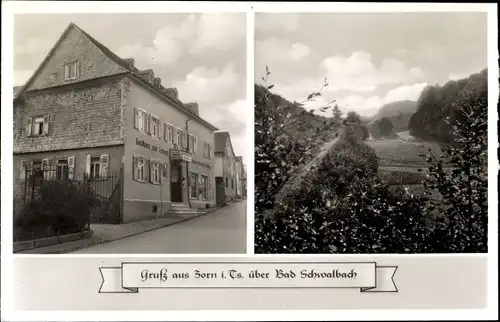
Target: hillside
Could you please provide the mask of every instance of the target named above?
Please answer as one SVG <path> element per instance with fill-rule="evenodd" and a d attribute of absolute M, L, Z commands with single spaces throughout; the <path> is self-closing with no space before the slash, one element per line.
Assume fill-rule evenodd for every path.
<path fill-rule="evenodd" d="M 400 101 L 393 102 L 383 105 L 377 113 L 371 120 L 379 120 L 384 117 L 396 117 L 402 114 L 413 114 L 417 109 L 417 102 L 408 100 Z"/>
<path fill-rule="evenodd" d="M 408 130 L 408 125 L 410 119 L 417 109 L 417 105 L 415 101 L 404 100 L 406 101 L 401 101 L 393 102 L 383 105 L 377 113 L 373 116 L 368 124 L 369 130 L 372 136 L 377 136 L 379 131 L 378 126 L 378 121 L 387 116 L 391 121 L 394 127 L 394 132 L 403 132 Z"/>
<path fill-rule="evenodd" d="M 295 102 L 291 102 L 277 94 L 271 92 L 261 85 L 255 85 L 255 92 L 256 100 L 268 93 L 270 100 L 266 102 L 267 108 L 279 108 L 282 120 L 289 119 L 287 129 L 287 133 L 297 138 L 306 140 L 313 135 L 313 132 L 319 127 L 324 127 L 325 124 L 332 124 L 332 127 L 327 127 L 327 129 L 324 133 L 323 141 L 327 141 L 332 133 L 334 132 L 335 122 L 333 118 L 329 118 L 309 112 L 299 103 Z M 332 131 L 328 131 L 328 129 L 332 129 Z"/>
<path fill-rule="evenodd" d="M 429 86 L 422 91 L 417 103 L 417 111 L 414 113 L 409 122 L 409 130 L 411 135 L 422 140 L 435 141 L 445 143 L 449 143 L 453 142 L 453 137 L 452 132 L 445 120 L 449 117 L 451 121 L 455 120 L 456 108 L 462 105 L 468 96 L 473 95 L 478 97 L 483 95 L 487 97 L 487 68 L 480 72 L 463 79 L 455 81 L 449 81 L 442 86 L 439 85 Z"/>

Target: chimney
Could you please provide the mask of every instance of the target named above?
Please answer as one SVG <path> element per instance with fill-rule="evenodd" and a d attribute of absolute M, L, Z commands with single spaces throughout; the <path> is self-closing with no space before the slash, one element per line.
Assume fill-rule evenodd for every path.
<path fill-rule="evenodd" d="M 161 78 L 156 77 L 155 79 L 154 77 L 154 83 L 155 87 L 159 88 L 161 89 L 162 87 L 161 82 Z"/>
<path fill-rule="evenodd" d="M 198 103 L 194 102 L 192 103 L 185 103 L 184 106 L 190 111 L 194 114 L 198 116 L 199 116 L 199 107 Z"/>
<path fill-rule="evenodd" d="M 132 70 L 134 70 L 135 66 L 135 60 L 132 58 L 126 58 L 128 59 L 123 59 L 123 61 L 127 64 L 129 69 Z"/>

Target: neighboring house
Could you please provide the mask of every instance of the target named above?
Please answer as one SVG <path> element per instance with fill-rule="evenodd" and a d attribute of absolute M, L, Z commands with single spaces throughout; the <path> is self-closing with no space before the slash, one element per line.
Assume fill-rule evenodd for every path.
<path fill-rule="evenodd" d="M 241 156 L 237 156 L 235 159 L 236 177 L 236 196 L 238 199 L 242 199 L 243 195 L 242 178 L 243 165 L 243 161 Z"/>
<path fill-rule="evenodd" d="M 64 32 L 41 64 L 14 99 L 14 178 L 18 183 L 26 180 L 26 168 L 50 168 L 58 170 L 54 173 L 57 177 L 80 180 L 86 178 L 99 182 L 113 176 L 120 176 L 121 222 L 129 222 L 159 216 L 181 207 L 207 208 L 215 205 L 215 185 L 213 163 L 213 132 L 218 129 L 200 117 L 197 103 L 181 103 L 176 88 L 165 88 L 152 70 L 142 70 L 136 69 L 134 59 L 121 59 L 72 22 Z M 186 178 L 191 178 L 188 189 Z M 117 187 L 106 187 L 112 190 Z"/>
<path fill-rule="evenodd" d="M 215 170 L 216 192 L 216 198 L 218 205 L 227 201 L 231 201 L 236 199 L 236 159 L 230 138 L 229 132 L 225 131 L 214 131 L 215 157 Z"/>
<path fill-rule="evenodd" d="M 242 198 L 245 199 L 247 198 L 247 176 L 245 166 L 243 163 L 242 170 Z"/>

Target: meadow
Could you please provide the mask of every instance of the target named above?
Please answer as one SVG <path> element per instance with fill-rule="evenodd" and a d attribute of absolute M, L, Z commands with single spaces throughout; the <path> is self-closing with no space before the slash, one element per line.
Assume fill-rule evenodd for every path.
<path fill-rule="evenodd" d="M 391 139 L 371 140 L 367 140 L 366 144 L 373 148 L 379 158 L 379 176 L 391 186 L 397 186 L 401 185 L 408 188 L 412 193 L 419 194 L 424 191 L 423 185 L 420 183 L 424 180 L 427 166 L 426 159 L 430 149 L 435 157 L 439 159 L 441 152 L 440 148 L 437 143 L 429 142 L 422 142 L 415 139 L 406 132 L 398 133 L 398 138 Z"/>

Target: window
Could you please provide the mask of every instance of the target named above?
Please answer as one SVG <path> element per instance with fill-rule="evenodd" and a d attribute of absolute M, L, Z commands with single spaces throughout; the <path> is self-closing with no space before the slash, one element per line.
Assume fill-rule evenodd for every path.
<path fill-rule="evenodd" d="M 28 118 L 28 122 L 26 128 L 26 132 L 27 136 L 38 136 L 47 135 L 48 133 L 49 127 L 50 115 L 43 115 L 45 116 L 30 117 Z"/>
<path fill-rule="evenodd" d="M 101 175 L 101 162 L 100 157 L 91 157 L 90 162 L 90 178 L 96 179 L 100 177 Z"/>
<path fill-rule="evenodd" d="M 187 134 L 186 132 L 181 130 L 181 142 L 180 146 L 183 148 L 187 148 L 188 141 L 187 140 Z"/>
<path fill-rule="evenodd" d="M 194 135 L 189 135 L 188 140 L 189 147 L 189 151 L 190 151 L 194 154 L 196 153 L 197 147 L 197 142 L 196 137 L 192 136 Z"/>
<path fill-rule="evenodd" d="M 146 181 L 145 178 L 145 159 L 144 159 L 140 157 L 134 157 L 134 179 L 138 181 Z"/>
<path fill-rule="evenodd" d="M 67 180 L 69 177 L 69 168 L 68 161 L 67 159 L 65 160 L 59 160 L 58 159 L 56 167 L 57 166 L 56 170 L 57 170 L 56 174 L 56 178 L 59 180 Z"/>
<path fill-rule="evenodd" d="M 170 143 L 174 143 L 174 130 L 172 126 L 168 124 L 165 123 L 165 127 L 164 125 L 165 131 L 165 141 L 169 142 Z"/>
<path fill-rule="evenodd" d="M 204 143 L 204 157 L 208 158 L 209 160 L 211 157 L 211 147 L 209 143 Z"/>
<path fill-rule="evenodd" d="M 190 180 L 189 184 L 190 188 L 190 198 L 192 199 L 196 199 L 198 196 L 198 174 L 194 173 L 191 173 L 190 176 Z"/>
<path fill-rule="evenodd" d="M 37 135 L 43 135 L 44 119 L 43 117 L 37 117 L 39 118 L 35 118 L 34 123 L 34 128 L 33 135 L 39 136 Z"/>
<path fill-rule="evenodd" d="M 37 181 L 42 180 L 44 177 L 44 173 L 42 169 L 42 162 L 40 161 L 33 161 L 31 164 L 31 169 L 28 171 L 30 179 L 32 176 Z"/>
<path fill-rule="evenodd" d="M 226 176 L 225 181 L 225 185 L 227 189 L 228 187 L 228 179 Z"/>
<path fill-rule="evenodd" d="M 201 181 L 200 198 L 203 199 L 208 199 L 208 177 L 203 175 L 201 175 Z"/>
<path fill-rule="evenodd" d="M 140 109 L 136 109 L 135 112 L 135 128 L 141 131 L 145 131 L 147 122 L 147 118 L 148 116 L 146 112 Z"/>
<path fill-rule="evenodd" d="M 158 161 L 151 161 L 150 164 L 150 181 L 153 183 L 157 184 L 161 183 L 161 179 L 160 164 Z"/>
<path fill-rule="evenodd" d="M 232 177 L 231 182 L 231 188 L 234 189 L 234 180 Z"/>
<path fill-rule="evenodd" d="M 179 149 L 181 146 L 181 131 L 180 129 L 176 129 L 176 134 L 174 144 L 176 144 Z"/>
<path fill-rule="evenodd" d="M 78 78 L 78 62 L 72 62 L 65 65 L 65 80 L 74 80 Z"/>
<path fill-rule="evenodd" d="M 159 137 L 160 121 L 157 117 L 152 116 L 151 119 L 150 128 L 150 132 L 152 136 Z"/>

